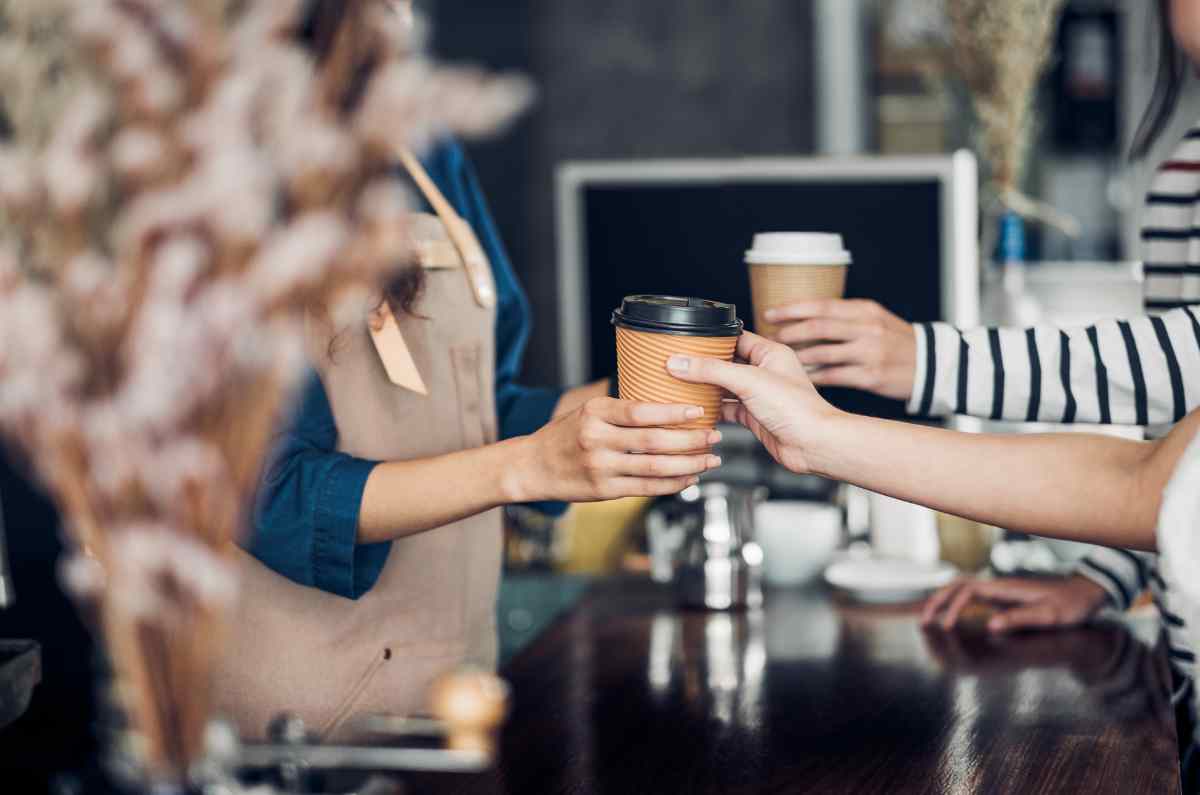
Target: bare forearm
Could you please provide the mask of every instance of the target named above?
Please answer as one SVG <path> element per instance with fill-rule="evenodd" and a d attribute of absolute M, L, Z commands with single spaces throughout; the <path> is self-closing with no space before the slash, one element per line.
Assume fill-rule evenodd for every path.
<path fill-rule="evenodd" d="M 667 363 L 672 375 L 682 380 L 719 386 L 738 398 L 724 406 L 724 417 L 747 425 L 780 463 L 796 472 L 811 472 L 984 522 L 1041 534 L 1128 548 L 1155 549 L 1155 527 L 1165 487 L 1200 425 L 1200 409 L 1185 417 L 1165 439 L 1150 443 L 1072 434 L 1034 436 L 965 434 L 851 415 L 834 409 L 817 393 L 792 350 L 748 332 L 739 340 L 737 355 L 745 364 L 676 355 Z"/>
<path fill-rule="evenodd" d="M 432 458 L 382 463 L 373 470 L 367 481 L 360 510 L 358 540 L 362 544 L 388 541 L 436 528 L 508 503 L 519 501 L 518 471 L 529 436 Z"/>
<path fill-rule="evenodd" d="M 870 489 L 978 521 L 1044 535 L 1140 549 L 1153 549 L 1159 499 L 1174 460 L 1165 463 L 1159 445 L 1081 434 L 1030 436 L 966 434 L 841 414 L 830 422 L 824 440 L 811 452 L 814 469 L 828 477 L 854 482 Z"/>
<path fill-rule="evenodd" d="M 419 460 L 386 462 L 376 467 L 367 481 L 360 510 L 358 541 L 364 543 L 387 541 L 427 531 L 500 506 L 530 499 L 521 477 L 528 455 L 528 436 L 487 446 Z M 602 381 L 565 391 L 555 408 L 554 418 L 562 417 L 579 408 L 592 397 L 606 395 L 608 381 Z"/>
<path fill-rule="evenodd" d="M 387 541 L 425 531 L 506 504 L 551 501 L 575 502 L 611 499 L 628 496 L 657 496 L 676 493 L 695 482 L 700 474 L 720 464 L 715 456 L 700 452 L 720 439 L 715 431 L 672 428 L 701 416 L 699 407 L 646 404 L 598 398 L 553 421 L 532 434 L 477 448 L 419 460 L 384 463 L 374 468 L 367 480 L 359 512 L 358 543 Z"/>

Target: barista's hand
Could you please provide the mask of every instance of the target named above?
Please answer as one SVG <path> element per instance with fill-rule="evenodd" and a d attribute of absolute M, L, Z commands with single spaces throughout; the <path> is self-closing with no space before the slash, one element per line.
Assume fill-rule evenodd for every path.
<path fill-rule="evenodd" d="M 908 400 L 912 395 L 915 372 L 916 345 L 914 327 L 872 300 L 818 300 L 798 303 L 768 311 L 765 319 L 781 326 L 776 340 L 788 345 L 820 343 L 796 352 L 804 365 L 821 367 L 810 374 L 811 381 L 818 386 L 837 386 L 861 389 L 894 399 Z"/>
<path fill-rule="evenodd" d="M 1108 595 L 1100 586 L 1083 576 L 1074 575 L 1069 577 L 1050 579 L 1006 578 L 992 580 L 964 579 L 954 582 L 935 593 L 927 601 L 922 614 L 922 623 L 926 626 L 940 625 L 943 629 L 951 629 L 958 623 L 964 610 L 973 602 L 982 602 L 996 609 L 986 624 L 989 632 L 1002 633 L 1025 629 L 1074 627 L 1086 622 L 1104 606 Z"/>
<path fill-rule="evenodd" d="M 603 500 L 629 496 L 654 496 L 674 494 L 695 483 L 697 476 L 720 465 L 720 458 L 707 453 L 682 455 L 690 451 L 707 450 L 720 439 L 720 432 L 709 430 L 683 430 L 671 427 L 703 416 L 700 407 L 648 404 L 596 397 L 548 424 L 528 438 L 526 453 L 514 462 L 519 484 L 516 502 L 555 500 L 574 502 Z"/>
<path fill-rule="evenodd" d="M 792 349 L 751 333 L 744 333 L 738 342 L 737 357 L 748 364 L 730 363 L 703 357 L 673 356 L 668 363 L 668 369 L 673 376 L 681 380 L 720 386 L 737 398 L 738 402 L 724 404 L 723 419 L 742 424 L 752 431 L 777 461 L 792 471 L 800 473 L 811 471 L 813 466 L 807 455 L 809 445 L 824 428 L 826 421 L 841 414 L 817 393 Z"/>

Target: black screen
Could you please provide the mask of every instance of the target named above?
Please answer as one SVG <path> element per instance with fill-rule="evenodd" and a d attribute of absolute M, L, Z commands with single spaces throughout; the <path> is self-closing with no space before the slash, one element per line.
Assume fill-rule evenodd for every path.
<path fill-rule="evenodd" d="M 840 232 L 854 259 L 848 275 L 847 296 L 873 298 L 908 321 L 942 320 L 941 183 L 929 181 L 808 183 L 750 182 L 684 185 L 608 184 L 583 188 L 592 378 L 614 374 L 616 366 L 611 314 L 624 295 L 640 293 L 687 295 L 735 303 L 748 328 L 753 329 L 749 280 L 743 258 L 755 232 L 782 231 Z M 852 390 L 830 389 L 824 394 L 837 406 L 853 412 L 893 418 L 905 417 L 903 404 Z"/>

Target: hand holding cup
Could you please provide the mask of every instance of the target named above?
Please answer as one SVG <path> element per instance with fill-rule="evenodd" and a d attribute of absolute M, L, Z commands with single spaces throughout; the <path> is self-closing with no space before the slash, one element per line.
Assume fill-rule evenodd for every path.
<path fill-rule="evenodd" d="M 699 406 L 638 403 L 605 397 L 588 400 L 585 404 L 551 422 L 529 437 L 526 456 L 512 464 L 523 476 L 513 502 L 559 501 L 586 502 L 633 496 L 659 496 L 677 493 L 696 483 L 699 475 L 720 465 L 720 458 L 707 452 L 721 437 L 712 427 L 691 427 L 704 418 L 705 410 Z"/>
<path fill-rule="evenodd" d="M 762 233 L 754 236 L 752 248 L 746 252 L 745 259 L 749 272 L 755 315 L 755 332 L 772 339 L 778 339 L 779 328 L 769 311 L 800 301 L 841 298 L 845 292 L 848 270 L 853 258 L 845 248 L 841 235 L 822 233 Z"/>
<path fill-rule="evenodd" d="M 860 389 L 894 399 L 909 400 L 913 392 L 916 367 L 916 343 L 914 327 L 875 302 L 867 300 L 820 299 L 801 301 L 766 311 L 766 315 L 776 329 L 772 338 L 796 349 L 800 362 L 810 369 L 811 380 L 817 385 Z"/>
<path fill-rule="evenodd" d="M 776 460 L 790 470 L 799 473 L 815 471 L 809 454 L 820 436 L 841 413 L 819 395 L 792 349 L 751 333 L 746 333 L 739 339 L 736 353 L 738 362 L 727 362 L 709 358 L 674 355 L 666 364 L 673 377 L 691 383 L 713 385 L 733 395 L 736 401 L 723 404 L 722 417 L 727 421 L 740 423 L 752 431 Z"/>

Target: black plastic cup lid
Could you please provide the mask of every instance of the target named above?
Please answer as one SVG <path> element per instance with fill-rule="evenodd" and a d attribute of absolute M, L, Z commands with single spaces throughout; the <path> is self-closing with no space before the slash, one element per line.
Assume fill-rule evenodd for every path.
<path fill-rule="evenodd" d="M 612 325 L 640 331 L 688 336 L 739 336 L 743 329 L 743 322 L 738 319 L 735 305 L 706 299 L 652 295 L 625 296 L 621 305 L 612 315 Z"/>

